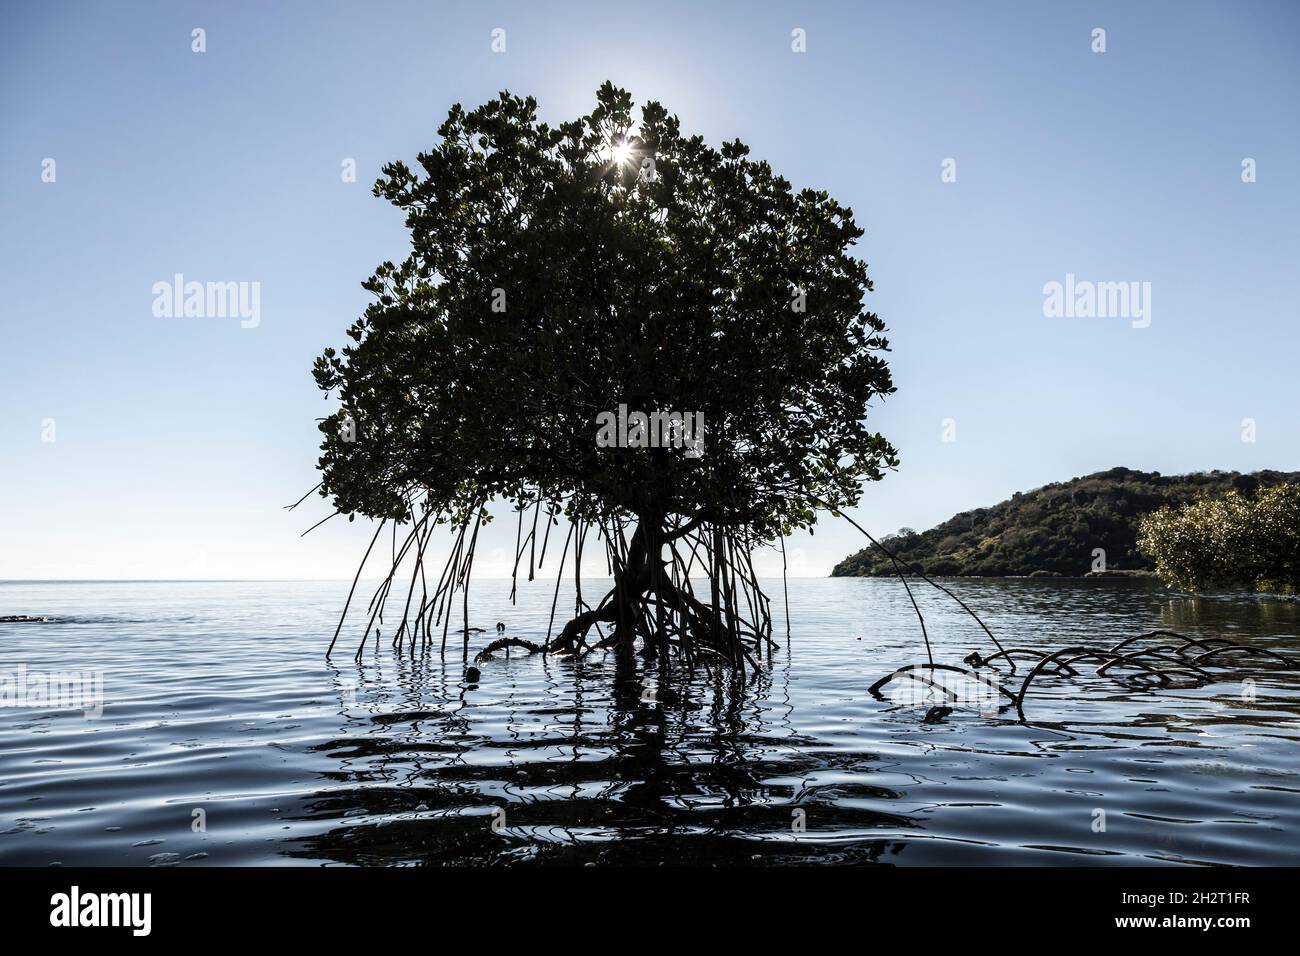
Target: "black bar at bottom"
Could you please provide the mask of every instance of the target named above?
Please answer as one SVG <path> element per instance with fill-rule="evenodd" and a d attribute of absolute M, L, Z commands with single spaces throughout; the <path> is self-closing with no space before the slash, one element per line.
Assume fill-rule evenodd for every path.
<path fill-rule="evenodd" d="M 1048 939 L 1076 941 L 1104 937 L 1185 938 L 1193 933 L 1227 943 L 1257 929 L 1279 931 L 1294 921 L 1293 870 L 1180 868 L 1048 869 L 895 868 L 781 868 L 765 869 L 585 868 L 572 869 L 515 867 L 507 869 L 261 869 L 0 869 L 0 923 L 9 939 L 48 934 L 51 940 L 66 936 L 198 942 L 285 940 L 294 943 L 419 939 L 443 922 L 485 942 L 555 932 L 576 917 L 583 933 L 607 927 L 623 937 L 652 914 L 646 933 L 671 932 L 678 918 L 694 923 L 723 919 L 731 932 L 752 927 L 764 943 L 823 935 L 828 929 L 905 934 L 926 945 L 1004 931 L 1049 933 Z"/>

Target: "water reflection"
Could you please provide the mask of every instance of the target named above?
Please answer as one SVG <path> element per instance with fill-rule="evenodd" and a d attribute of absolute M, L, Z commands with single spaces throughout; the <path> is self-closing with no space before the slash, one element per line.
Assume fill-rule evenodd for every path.
<path fill-rule="evenodd" d="M 909 829 L 913 821 L 897 813 L 844 811 L 837 800 L 851 792 L 876 800 L 894 800 L 900 795 L 888 786 L 844 782 L 826 790 L 808 778 L 811 771 L 827 769 L 816 740 L 795 732 L 788 660 L 770 664 L 747 683 L 688 681 L 666 703 L 658 699 L 657 674 L 617 673 L 613 664 L 534 658 L 514 665 L 539 671 L 541 680 L 471 689 L 460 681 L 460 664 L 409 656 L 333 669 L 344 734 L 317 746 L 341 768 L 330 778 L 353 786 L 331 789 L 306 805 L 305 817 L 338 817 L 343 824 L 302 842 L 291 854 L 354 863 L 481 863 L 521 858 L 561 862 L 681 862 L 748 863 L 758 858 L 795 859 L 857 843 L 839 854 L 863 861 L 877 858 L 887 844 L 861 845 L 860 837 L 874 826 Z"/>

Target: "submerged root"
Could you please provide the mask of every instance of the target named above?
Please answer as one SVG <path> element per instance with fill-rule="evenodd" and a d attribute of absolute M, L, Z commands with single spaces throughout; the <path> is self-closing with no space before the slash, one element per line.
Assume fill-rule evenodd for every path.
<path fill-rule="evenodd" d="M 502 638 L 492 642 L 476 654 L 474 658 L 475 663 L 480 663 L 492 659 L 494 652 L 509 648 L 519 648 L 525 650 L 530 654 L 540 653 L 545 650 L 545 646 L 518 638 Z"/>

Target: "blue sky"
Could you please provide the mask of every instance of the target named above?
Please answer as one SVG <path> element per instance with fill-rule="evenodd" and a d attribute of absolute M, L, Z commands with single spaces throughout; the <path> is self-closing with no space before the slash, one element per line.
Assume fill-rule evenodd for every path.
<path fill-rule="evenodd" d="M 1300 6 L 1283 2 L 1197 3 L 123 3 L 11 2 L 0 13 L 0 578 L 348 577 L 369 533 L 336 520 L 303 540 L 297 535 L 327 511 L 281 510 L 315 483 L 316 417 L 327 409 L 308 372 L 367 303 L 359 282 L 407 248 L 398 213 L 368 192 L 381 164 L 427 148 L 452 102 L 476 105 L 504 88 L 537 96 L 544 117 L 560 121 L 586 112 L 605 78 L 664 105 L 713 143 L 738 136 L 797 185 L 824 188 L 855 210 L 877 290 L 868 302 L 890 324 L 897 392 L 871 418 L 901 449 L 901 470 L 868 489 L 856 519 L 878 532 L 925 526 L 1025 489 L 1118 465 L 1175 473 L 1205 469 L 1300 468 L 1296 264 L 1300 246 Z M 1066 278 L 1151 283 L 1151 326 L 1137 329 L 1125 318 L 1045 318 L 1043 285 Z M 179 272 L 191 280 L 260 282 L 260 320 L 155 318 L 151 287 Z M 851 528 L 824 524 L 817 536 L 790 543 L 800 573 L 821 574 L 861 543 Z M 487 556 L 514 536 L 503 527 L 481 549 Z M 343 159 L 356 159 L 358 183 L 341 182 Z M 193 28 L 206 29 L 207 53 L 191 52 Z M 506 30 L 506 53 L 491 52 L 491 30 Z M 1242 183 L 1243 158 L 1257 161 L 1257 182 Z M 806 30 L 807 53 L 791 51 L 793 29 Z M 1091 52 L 1095 27 L 1106 29 L 1106 53 Z M 944 159 L 956 159 L 957 181 L 941 182 Z M 44 159 L 56 160 L 56 181 L 42 182 Z M 1242 441 L 1244 418 L 1255 420 L 1256 441 Z M 944 419 L 955 422 L 956 441 L 942 441 Z"/>

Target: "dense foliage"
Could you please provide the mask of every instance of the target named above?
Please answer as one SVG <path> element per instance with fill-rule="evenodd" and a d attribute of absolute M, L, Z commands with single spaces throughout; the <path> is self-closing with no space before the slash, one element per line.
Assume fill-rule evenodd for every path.
<path fill-rule="evenodd" d="M 1095 548 L 1104 549 L 1107 570 L 1152 570 L 1155 563 L 1139 551 L 1137 540 L 1140 519 L 1166 505 L 1180 505 L 1205 495 L 1221 495 L 1233 489 L 1246 495 L 1260 488 L 1300 479 L 1300 474 L 1264 471 L 1248 475 L 1231 472 L 1213 472 L 1174 476 L 1117 468 L 1018 494 L 996 505 L 962 513 L 923 533 L 907 530 L 884 540 L 886 546 L 930 574 L 1003 576 L 1045 573 L 1079 577 L 1093 570 Z M 831 572 L 838 576 L 886 575 L 893 572 L 888 559 L 872 548 L 847 557 Z"/>
<path fill-rule="evenodd" d="M 1161 578 L 1171 586 L 1196 591 L 1240 587 L 1293 594 L 1300 589 L 1300 484 L 1284 484 L 1260 489 L 1253 497 L 1234 489 L 1221 496 L 1203 498 L 1180 507 L 1167 506 L 1141 519 L 1138 544 L 1142 552 L 1152 559 Z"/>
<path fill-rule="evenodd" d="M 896 462 L 893 448 L 864 424 L 869 401 L 892 391 L 882 321 L 861 305 L 872 282 L 851 248 L 862 234 L 849 210 L 822 191 L 797 190 L 736 140 L 717 149 L 681 132 L 678 120 L 657 103 L 646 104 L 634 129 L 631 95 L 606 83 L 592 114 L 554 127 L 538 120 L 535 100 L 506 94 L 470 112 L 453 106 L 434 149 L 419 156 L 417 169 L 390 162 L 375 191 L 403 211 L 413 249 L 401 264 L 383 263 L 366 285 L 376 299 L 348 331 L 352 345 L 326 350 L 314 368 L 318 385 L 341 399 L 337 417 L 322 422 L 322 490 L 342 512 L 400 519 L 415 488 L 455 521 L 493 498 L 563 501 L 568 512 L 594 521 L 618 512 L 669 525 L 677 518 L 747 526 L 765 536 L 811 523 L 816 500 L 838 508 L 857 501 L 862 483 Z M 595 443 L 597 416 L 622 405 L 640 411 L 672 410 L 703 415 L 706 451 L 698 458 L 670 449 L 603 448 Z"/>

